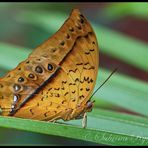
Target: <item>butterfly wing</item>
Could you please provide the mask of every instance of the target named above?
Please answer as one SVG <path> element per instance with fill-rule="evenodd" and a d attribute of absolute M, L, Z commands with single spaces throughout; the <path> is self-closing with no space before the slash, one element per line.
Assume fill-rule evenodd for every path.
<path fill-rule="evenodd" d="M 71 50 L 70 50 L 59 64 L 61 68 L 47 85 L 40 90 L 39 94 L 32 99 L 26 102 L 25 106 L 18 110 L 15 116 L 20 117 L 24 117 L 34 119 L 45 120 L 49 120 L 51 121 L 56 119 L 60 119 L 69 120 L 75 118 L 81 114 L 84 110 L 85 106 L 91 95 L 94 87 L 97 75 L 99 61 L 97 40 L 93 31 L 91 27 L 83 16 L 84 21 L 84 25 L 88 28 L 89 32 L 85 33 L 85 35 L 80 36 L 74 40 L 73 46 Z M 73 16 L 73 20 L 77 18 L 77 15 Z M 68 50 L 65 46 L 64 50 Z M 72 22 L 71 26 L 75 25 Z M 61 54 L 63 53 L 59 51 Z M 65 34 L 65 32 L 62 33 Z M 61 39 L 56 39 L 59 40 Z"/>
<path fill-rule="evenodd" d="M 10 87 L 10 95 L 3 97 L 3 102 L 0 102 L 1 108 L 10 108 L 9 112 L 3 115 L 9 115 L 11 109 L 11 115 L 18 117 L 53 121 L 51 120 L 60 119 L 69 120 L 74 118 L 79 115 L 83 112 L 87 102 L 89 99 L 94 87 L 96 78 L 97 76 L 99 59 L 98 54 L 98 49 L 97 40 L 94 32 L 91 26 L 84 16 L 80 13 L 78 9 L 74 9 L 69 17 L 57 33 L 56 33 L 41 45 L 35 49 L 33 53 L 28 57 L 28 59 L 19 64 L 16 69 L 9 72 L 10 77 L 5 77 L 1 79 L 1 83 L 9 80 L 10 81 L 15 84 L 19 84 L 18 83 L 19 78 L 25 78 L 21 84 L 17 85 L 10 86 L 3 88 L 2 94 Z M 11 108 L 17 95 L 18 99 L 15 104 L 14 109 Z M 20 91 L 15 92 L 18 88 Z M 7 105 L 5 104 L 7 99 Z M 16 80 L 16 75 L 18 77 Z"/>

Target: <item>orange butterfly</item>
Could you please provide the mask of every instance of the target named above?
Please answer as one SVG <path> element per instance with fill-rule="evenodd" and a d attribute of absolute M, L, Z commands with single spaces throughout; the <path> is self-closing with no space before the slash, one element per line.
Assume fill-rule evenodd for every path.
<path fill-rule="evenodd" d="M 97 76 L 98 70 L 99 60 L 98 45 L 96 37 L 94 32 L 91 26 L 87 20 L 80 12 L 78 9 L 74 9 L 69 17 L 62 26 L 55 34 L 42 44 L 33 51 L 26 60 L 22 62 L 14 69 L 10 71 L 7 75 L 0 79 L 0 100 L 1 116 L 12 116 L 16 117 L 33 119 L 38 120 L 51 121 L 55 121 L 59 119 L 68 120 L 77 119 L 85 117 L 87 112 L 92 110 L 93 106 L 93 102 L 90 100 L 94 87 Z"/>

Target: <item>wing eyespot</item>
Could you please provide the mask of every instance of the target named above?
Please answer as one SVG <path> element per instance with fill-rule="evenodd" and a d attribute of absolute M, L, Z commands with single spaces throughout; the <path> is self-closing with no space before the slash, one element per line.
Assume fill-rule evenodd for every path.
<path fill-rule="evenodd" d="M 53 65 L 49 63 L 47 69 L 48 67 L 48 71 L 52 72 L 54 70 L 54 66 Z"/>
<path fill-rule="evenodd" d="M 21 68 L 21 67 L 19 67 L 18 69 L 20 72 Z"/>
<path fill-rule="evenodd" d="M 14 84 L 13 87 L 14 91 L 17 92 L 21 90 L 21 86 L 18 84 Z"/>
<path fill-rule="evenodd" d="M 68 34 L 66 34 L 66 38 L 69 39 L 70 39 L 70 35 Z"/>
<path fill-rule="evenodd" d="M 3 88 L 4 87 L 1 83 L 0 86 L 0 88 Z"/>
<path fill-rule="evenodd" d="M 77 24 L 76 23 L 76 27 L 80 30 L 82 29 L 81 25 Z"/>
<path fill-rule="evenodd" d="M 74 32 L 74 28 L 72 27 L 70 27 L 69 30 L 70 32 Z"/>
<path fill-rule="evenodd" d="M 26 64 L 29 64 L 30 62 L 31 61 L 27 61 Z"/>
<path fill-rule="evenodd" d="M 43 68 L 40 66 L 36 66 L 35 71 L 35 72 L 40 74 L 43 73 Z"/>
<path fill-rule="evenodd" d="M 12 76 L 9 74 L 5 77 L 10 78 Z"/>
<path fill-rule="evenodd" d="M 65 44 L 65 42 L 63 41 L 59 44 L 62 46 L 66 45 Z"/>
<path fill-rule="evenodd" d="M 52 48 L 51 51 L 53 53 L 57 51 L 57 48 Z"/>
<path fill-rule="evenodd" d="M 19 77 L 18 80 L 18 82 L 24 82 L 25 79 L 23 77 Z"/>
<path fill-rule="evenodd" d="M 35 75 L 31 73 L 28 75 L 29 78 L 34 79 L 35 77 Z"/>

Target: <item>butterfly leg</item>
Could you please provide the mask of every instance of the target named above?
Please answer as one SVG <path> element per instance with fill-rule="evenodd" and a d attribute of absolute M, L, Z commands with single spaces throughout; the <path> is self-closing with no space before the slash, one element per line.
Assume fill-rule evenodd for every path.
<path fill-rule="evenodd" d="M 56 123 L 57 120 L 54 120 L 51 122 Z"/>
<path fill-rule="evenodd" d="M 82 127 L 85 128 L 87 127 L 87 113 L 85 112 L 83 116 L 82 123 Z"/>

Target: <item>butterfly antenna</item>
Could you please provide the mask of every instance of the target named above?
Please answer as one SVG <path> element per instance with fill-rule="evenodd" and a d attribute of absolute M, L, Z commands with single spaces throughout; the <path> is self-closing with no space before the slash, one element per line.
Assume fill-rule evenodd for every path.
<path fill-rule="evenodd" d="M 98 90 L 95 90 L 95 91 L 90 98 L 91 99 L 102 86 L 107 82 L 112 75 L 116 72 L 118 68 L 115 68 L 105 81 L 96 89 Z"/>

